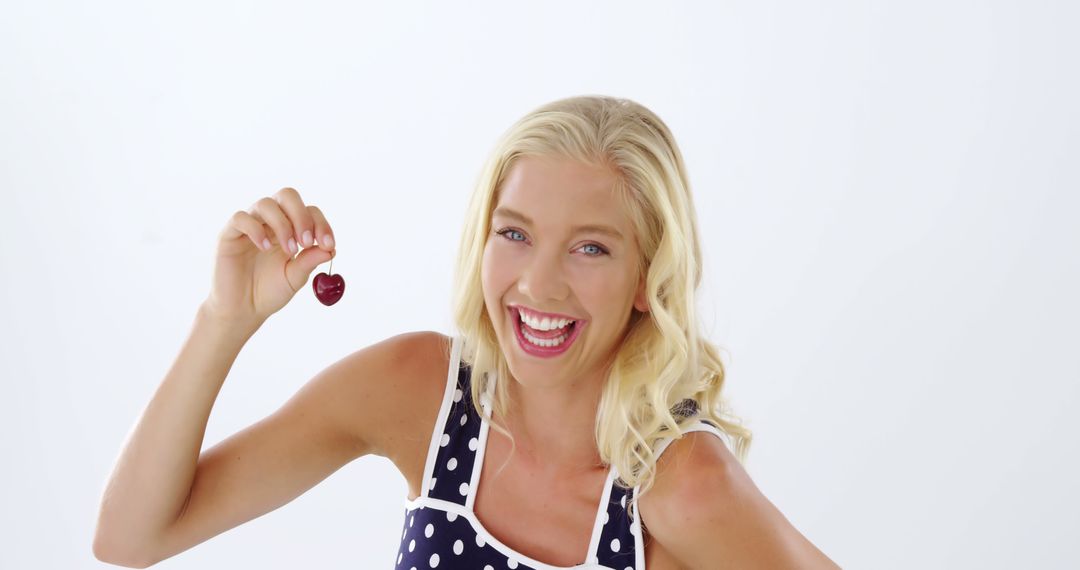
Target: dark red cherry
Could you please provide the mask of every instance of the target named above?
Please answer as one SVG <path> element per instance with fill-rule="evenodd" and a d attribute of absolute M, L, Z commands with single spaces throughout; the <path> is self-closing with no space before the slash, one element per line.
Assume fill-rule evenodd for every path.
<path fill-rule="evenodd" d="M 316 275 L 313 281 L 313 287 L 315 295 L 320 302 L 327 306 L 332 305 L 339 301 L 343 294 L 345 286 L 344 278 L 339 274 L 331 275 L 324 272 Z"/>

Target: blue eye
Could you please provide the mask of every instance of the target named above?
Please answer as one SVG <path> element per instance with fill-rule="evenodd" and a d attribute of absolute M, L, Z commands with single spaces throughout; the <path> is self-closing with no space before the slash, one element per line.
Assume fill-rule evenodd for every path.
<path fill-rule="evenodd" d="M 505 228 L 494 232 L 498 235 L 502 236 L 509 241 L 524 241 L 524 235 L 519 231 L 512 228 Z M 603 255 L 609 255 L 608 250 L 598 244 L 593 243 L 589 243 L 582 246 L 582 248 L 592 247 L 596 248 L 596 252 L 587 254 L 588 257 L 599 257 Z M 521 235 L 523 239 L 519 240 L 506 236 L 511 233 Z"/>
<path fill-rule="evenodd" d="M 495 232 L 499 235 L 505 236 L 508 233 L 515 233 L 521 235 L 518 231 L 511 228 L 508 228 Z M 511 241 L 523 241 L 521 240 L 517 240 L 509 238 L 505 238 Z"/>
<path fill-rule="evenodd" d="M 596 244 L 590 244 L 586 244 L 581 247 L 595 247 L 598 252 L 596 255 L 590 255 L 596 257 L 607 254 L 607 251 L 602 247 Z"/>

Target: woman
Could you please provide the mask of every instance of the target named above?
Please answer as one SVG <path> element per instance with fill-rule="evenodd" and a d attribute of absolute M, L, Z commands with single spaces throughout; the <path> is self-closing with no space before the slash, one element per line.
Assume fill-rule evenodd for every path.
<path fill-rule="evenodd" d="M 835 568 L 756 488 L 742 467 L 751 433 L 726 416 L 720 394 L 724 372 L 717 350 L 698 333 L 694 293 L 701 277 L 701 257 L 693 206 L 681 155 L 668 128 L 653 112 L 631 101 L 604 97 L 576 97 L 550 103 L 529 113 L 505 133 L 483 171 L 469 206 L 455 278 L 453 315 L 460 334 L 450 338 L 432 331 L 399 335 L 350 355 L 317 375 L 276 413 L 199 454 L 210 409 L 231 364 L 247 339 L 304 286 L 315 267 L 333 257 L 332 231 L 322 212 L 289 187 L 234 216 L 221 234 L 212 291 L 199 310 L 192 333 L 127 443 L 103 497 L 94 550 L 100 560 L 144 568 L 285 504 L 354 459 L 372 453 L 392 459 L 411 489 L 396 568 L 606 568 L 610 569 Z"/>

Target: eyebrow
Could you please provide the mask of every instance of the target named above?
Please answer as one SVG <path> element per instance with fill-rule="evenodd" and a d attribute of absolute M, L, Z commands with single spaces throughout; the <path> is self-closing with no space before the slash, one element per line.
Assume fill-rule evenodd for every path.
<path fill-rule="evenodd" d="M 610 226 L 593 224 L 575 226 L 572 230 L 574 233 L 591 232 L 604 234 L 619 240 L 624 240 L 622 233 Z M 502 216 L 521 221 L 528 225 L 534 225 L 533 220 L 521 213 L 506 207 L 498 207 L 493 211 L 492 216 Z"/>

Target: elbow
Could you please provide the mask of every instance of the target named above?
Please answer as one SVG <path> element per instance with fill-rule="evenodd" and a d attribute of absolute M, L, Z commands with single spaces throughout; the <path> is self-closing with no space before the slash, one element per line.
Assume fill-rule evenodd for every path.
<path fill-rule="evenodd" d="M 135 556 L 125 550 L 117 545 L 105 535 L 99 531 L 95 536 L 92 548 L 93 554 L 96 559 L 105 563 L 128 568 L 147 568 L 157 562 L 144 556 Z"/>

